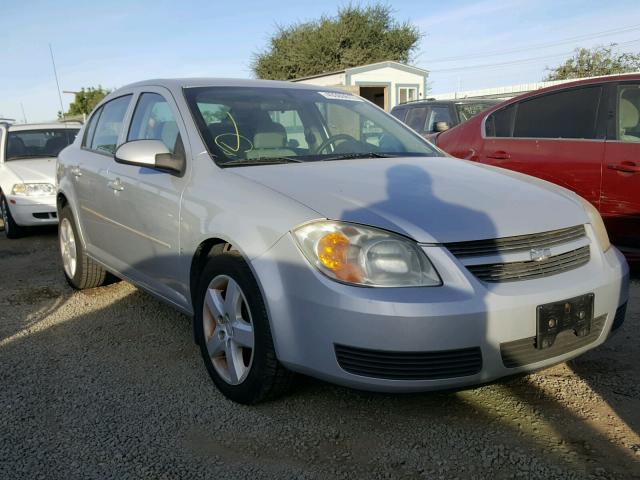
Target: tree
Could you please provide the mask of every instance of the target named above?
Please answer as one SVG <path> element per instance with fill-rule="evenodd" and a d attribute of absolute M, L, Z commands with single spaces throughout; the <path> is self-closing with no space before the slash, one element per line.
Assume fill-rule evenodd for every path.
<path fill-rule="evenodd" d="M 618 74 L 640 70 L 640 54 L 624 53 L 616 53 L 612 51 L 615 44 L 608 46 L 599 46 L 592 49 L 582 48 L 576 49 L 574 55 L 562 64 L 552 69 L 548 69 L 550 72 L 545 80 L 559 80 L 579 78 L 593 76 Z"/>
<path fill-rule="evenodd" d="M 416 27 L 407 22 L 401 23 L 393 19 L 391 7 L 379 4 L 365 7 L 349 5 L 340 9 L 335 17 L 322 16 L 319 20 L 284 27 L 277 25 L 277 31 L 271 38 L 267 49 L 254 55 L 252 68 L 257 78 L 286 80 L 338 70 L 365 64 L 391 60 L 408 64 L 422 35 Z"/>
<path fill-rule="evenodd" d="M 65 118 L 77 116 L 88 115 L 95 107 L 109 92 L 108 90 L 104 89 L 100 86 L 96 88 L 92 87 L 84 88 L 75 93 L 74 101 L 69 106 L 69 110 L 64 115 Z M 62 113 L 58 111 L 58 117 L 62 119 Z"/>

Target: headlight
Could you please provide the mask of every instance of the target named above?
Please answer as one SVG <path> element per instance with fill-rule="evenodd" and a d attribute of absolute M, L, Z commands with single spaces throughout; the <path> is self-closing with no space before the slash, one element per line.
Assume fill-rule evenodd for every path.
<path fill-rule="evenodd" d="M 12 192 L 10 192 L 14 195 L 27 196 L 40 196 L 51 195 L 55 194 L 55 186 L 51 184 L 47 183 L 21 183 L 13 185 Z"/>
<path fill-rule="evenodd" d="M 442 284 L 440 277 L 425 254 L 416 243 L 405 238 L 385 231 L 353 224 L 331 221 L 318 221 L 297 227 L 293 232 L 301 250 L 310 263 L 331 278 L 346 283 L 366 286 L 395 287 L 438 286 Z"/>
<path fill-rule="evenodd" d="M 581 197 L 579 197 L 582 202 L 586 212 L 589 218 L 589 222 L 592 227 L 603 252 L 606 252 L 611 246 L 609 238 L 601 216 L 597 210 L 592 204 Z"/>

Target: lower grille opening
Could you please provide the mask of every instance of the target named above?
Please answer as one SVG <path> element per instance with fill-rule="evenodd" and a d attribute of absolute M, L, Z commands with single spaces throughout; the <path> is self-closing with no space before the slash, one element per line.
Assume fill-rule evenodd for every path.
<path fill-rule="evenodd" d="M 335 345 L 336 357 L 341 368 L 347 372 L 362 376 L 398 380 L 431 380 L 467 376 L 479 373 L 482 368 L 482 356 L 480 347 L 475 347 L 462 349 L 424 352 L 405 352 L 373 350 L 339 345 Z"/>
<path fill-rule="evenodd" d="M 54 212 L 37 212 L 32 214 L 34 218 L 41 219 L 56 219 L 58 215 Z"/>
<path fill-rule="evenodd" d="M 607 315 L 603 315 L 594 319 L 592 323 L 590 332 L 583 337 L 579 337 L 569 330 L 559 333 L 551 347 L 542 350 L 535 348 L 536 336 L 510 342 L 502 343 L 500 347 L 503 364 L 508 368 L 514 368 L 534 363 L 568 353 L 596 341 L 600 335 L 604 326 Z"/>

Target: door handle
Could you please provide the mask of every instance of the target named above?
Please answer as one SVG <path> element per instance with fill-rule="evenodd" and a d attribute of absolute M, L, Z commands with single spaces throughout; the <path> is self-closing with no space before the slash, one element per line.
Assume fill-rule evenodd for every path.
<path fill-rule="evenodd" d="M 70 171 L 73 176 L 78 177 L 82 176 L 82 172 L 79 166 L 75 166 L 71 168 Z"/>
<path fill-rule="evenodd" d="M 508 152 L 502 151 L 500 150 L 487 155 L 487 159 L 488 158 L 499 160 L 505 160 L 510 159 L 510 154 L 506 153 Z"/>
<path fill-rule="evenodd" d="M 617 164 L 608 164 L 607 167 L 609 169 L 627 173 L 640 173 L 640 166 L 632 162 L 624 162 Z"/>
<path fill-rule="evenodd" d="M 112 190 L 117 191 L 123 191 L 124 187 L 121 182 L 119 178 L 117 178 L 113 181 L 109 181 L 107 184 Z"/>

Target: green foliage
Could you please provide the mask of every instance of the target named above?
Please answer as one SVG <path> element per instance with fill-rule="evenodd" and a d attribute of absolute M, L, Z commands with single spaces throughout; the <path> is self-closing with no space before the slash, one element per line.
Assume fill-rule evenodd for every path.
<path fill-rule="evenodd" d="M 265 51 L 255 54 L 252 67 L 257 78 L 287 80 L 382 61 L 396 61 L 408 64 L 421 36 L 419 29 L 407 22 L 401 23 L 393 19 L 391 7 L 378 4 L 365 7 L 350 5 L 340 9 L 335 17 L 322 16 L 319 20 L 296 24 L 286 27 L 278 26 Z"/>
<path fill-rule="evenodd" d="M 78 92 L 75 95 L 74 101 L 70 104 L 69 109 L 64 115 L 66 118 L 82 116 L 84 114 L 89 114 L 95 107 L 109 92 L 108 90 L 104 89 L 100 86 L 96 88 L 93 87 L 83 88 Z M 58 117 L 62 118 L 61 112 L 58 112 Z"/>
<path fill-rule="evenodd" d="M 596 47 L 592 49 L 580 48 L 575 50 L 574 56 L 569 59 L 564 63 L 552 69 L 548 69 L 550 72 L 545 80 L 559 80 L 579 78 L 593 76 L 609 75 L 625 73 L 640 70 L 640 54 L 624 53 L 614 53 L 612 48 L 616 45 L 612 45 L 607 47 L 603 46 Z"/>

